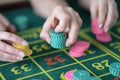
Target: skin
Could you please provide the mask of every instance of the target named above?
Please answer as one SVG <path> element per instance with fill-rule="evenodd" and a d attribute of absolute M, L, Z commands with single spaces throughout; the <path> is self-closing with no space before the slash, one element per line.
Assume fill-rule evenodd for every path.
<path fill-rule="evenodd" d="M 34 1 L 36 0 L 31 0 L 32 2 L 31 4 L 33 5 L 35 9 L 34 9 L 38 15 L 40 14 L 46 18 L 47 16 L 47 19 L 43 26 L 42 30 L 40 34 L 40 38 L 47 41 L 49 44 L 50 42 L 50 38 L 49 31 L 53 28 L 54 28 L 56 32 L 64 32 L 69 35 L 68 36 L 66 43 L 66 46 L 70 46 L 76 42 L 79 30 L 82 24 L 82 21 L 78 13 L 70 7 L 68 5 L 65 0 L 43 0 L 45 1 L 40 0 Z M 42 5 L 42 7 L 39 6 Z M 50 4 L 52 5 L 49 5 Z"/>
<path fill-rule="evenodd" d="M 42 30 L 40 34 L 41 39 L 43 39 L 50 43 L 50 37 L 49 33 L 50 29 L 54 28 L 56 32 L 65 32 L 68 36 L 66 43 L 66 46 L 70 46 L 75 43 L 75 42 L 77 39 L 78 33 L 80 29 L 82 24 L 82 20 L 78 13 L 70 7 L 68 5 L 66 1 L 64 0 L 30 0 L 31 3 L 36 14 L 40 15 L 38 16 L 44 16 L 42 17 L 47 18 L 43 26 Z M 91 22 L 94 18 L 98 17 L 99 19 L 99 28 L 101 28 L 103 27 L 106 33 L 109 29 L 111 29 L 113 25 L 117 20 L 118 16 L 117 6 L 115 0 L 78 0 L 78 1 L 82 7 L 90 11 L 91 15 Z M 27 42 L 23 39 L 13 33 L 10 33 L 16 31 L 14 26 L 11 24 L 9 22 L 1 13 L 0 16 L 0 61 L 13 62 L 20 60 L 22 60 L 25 55 L 24 54 L 22 51 L 15 48 L 11 46 L 2 40 L 6 40 L 12 42 L 16 42 L 20 44 L 27 45 L 28 45 L 28 42 Z M 9 31 L 11 32 L 7 32 L 8 31 Z"/>
<path fill-rule="evenodd" d="M 90 1 L 86 0 L 79 0 L 79 3 L 82 4 L 82 5 L 84 8 L 89 10 L 91 14 L 91 20 L 92 20 L 97 17 L 98 17 L 99 21 L 99 26 L 97 27 L 102 28 L 103 27 L 105 32 L 109 31 L 113 26 L 117 20 L 118 18 L 118 14 L 117 5 L 115 1 L 116 0 L 88 0 Z"/>
<path fill-rule="evenodd" d="M 75 43 L 76 40 L 78 35 L 78 32 L 82 24 L 82 20 L 81 18 L 76 11 L 69 7 L 68 6 L 65 0 L 44 0 L 46 1 L 38 0 L 39 1 L 32 0 L 33 2 L 32 1 L 33 6 L 35 6 L 36 13 L 39 15 L 41 13 L 46 18 L 47 16 L 47 19 L 44 25 L 43 26 L 42 32 L 40 34 L 41 39 L 46 40 L 49 44 L 50 42 L 50 37 L 49 33 L 50 29 L 54 28 L 56 32 L 64 32 L 68 34 L 68 38 L 66 42 L 66 45 L 67 47 L 70 46 Z M 118 15 L 117 6 L 115 0 L 78 0 L 79 4 L 84 8 L 90 11 L 91 15 L 91 22 L 94 18 L 98 17 L 99 21 L 99 23 L 98 27 L 101 28 L 103 27 L 104 31 L 106 32 L 112 28 L 114 24 L 117 20 L 118 19 Z M 38 4 L 42 4 L 42 6 L 41 8 L 38 6 Z M 46 12 L 49 11 L 50 13 Z M 47 3 L 47 7 L 46 5 Z M 49 5 L 50 4 L 52 5 Z M 45 12 L 47 13 L 44 13 Z"/>
<path fill-rule="evenodd" d="M 18 36 L 13 33 L 11 33 L 16 31 L 14 26 L 11 24 L 9 22 L 1 13 L 0 15 L 0 61 L 10 62 L 14 62 L 20 60 L 22 60 L 25 55 L 24 54 L 22 51 L 13 47 L 7 43 L 6 42 L 6 41 L 11 42 L 16 42 L 20 44 L 27 45 L 29 44 L 24 40 Z M 11 32 L 7 32 L 7 31 L 11 31 Z"/>

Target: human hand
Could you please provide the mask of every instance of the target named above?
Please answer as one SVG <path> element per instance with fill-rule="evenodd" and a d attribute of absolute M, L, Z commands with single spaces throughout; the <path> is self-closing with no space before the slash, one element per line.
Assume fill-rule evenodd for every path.
<path fill-rule="evenodd" d="M 12 32 L 15 32 L 16 31 L 13 25 L 11 25 L 7 19 L 1 14 L 0 15 L 0 61 L 13 62 L 20 60 L 22 60 L 25 55 L 23 52 L 23 51 L 20 50 L 13 47 L 9 44 L 7 42 L 11 43 L 16 42 L 23 45 L 28 45 L 28 43 L 24 40 L 18 36 L 12 33 L 8 32 L 5 32 L 8 30 Z"/>
<path fill-rule="evenodd" d="M 116 0 L 91 0 L 90 2 L 90 6 L 91 18 L 92 20 L 96 18 L 97 16 L 98 18 L 99 23 L 98 26 L 99 28 L 103 28 L 105 32 L 106 32 L 113 27 L 114 23 L 117 21 L 118 17 L 117 5 L 115 1 Z"/>
<path fill-rule="evenodd" d="M 28 43 L 24 40 L 18 36 L 12 33 L 3 31 L 0 31 L 0 61 L 13 62 L 20 60 L 22 60 L 25 55 L 23 51 L 20 50 L 11 46 L 11 45 L 6 43 L 5 41 L 11 42 L 11 43 L 15 42 L 23 45 L 28 45 Z"/>
<path fill-rule="evenodd" d="M 16 32 L 16 30 L 14 26 L 15 25 L 10 24 L 10 22 L 6 19 L 8 18 L 4 17 L 0 12 L 0 31 L 5 31 Z"/>
<path fill-rule="evenodd" d="M 50 15 L 44 24 L 43 27 L 43 28 L 40 35 L 41 39 L 43 39 L 47 41 L 49 44 L 50 42 L 50 38 L 49 31 L 54 28 L 56 32 L 63 32 L 67 33 L 68 37 L 66 41 L 66 45 L 67 47 L 72 45 L 72 44 L 76 42 L 78 35 L 79 30 L 82 24 L 82 21 L 78 13 L 71 8 L 69 7 L 56 6 L 58 7 L 55 7 L 52 14 L 51 13 L 51 17 Z"/>

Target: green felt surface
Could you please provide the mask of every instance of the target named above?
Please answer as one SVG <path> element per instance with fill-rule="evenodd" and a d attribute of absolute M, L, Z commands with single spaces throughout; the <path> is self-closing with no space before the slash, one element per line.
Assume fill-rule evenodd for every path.
<path fill-rule="evenodd" d="M 61 78 L 65 72 L 76 69 L 82 69 L 86 70 L 91 74 L 89 75 L 94 76 L 101 79 L 102 80 L 114 80 L 115 77 L 110 74 L 109 71 L 109 65 L 114 62 L 120 62 L 120 20 L 118 20 L 114 27 L 110 32 L 111 35 L 113 39 L 110 43 L 101 43 L 96 40 L 95 41 L 95 36 L 91 33 L 90 28 L 90 18 L 89 13 L 81 9 L 77 8 L 76 4 L 71 6 L 80 13 L 84 23 L 83 24 L 82 28 L 79 33 L 79 39 L 84 40 L 85 40 L 91 43 L 91 44 L 90 48 L 86 51 L 83 57 L 77 58 L 73 58 L 69 56 L 69 48 L 58 50 L 51 48 L 49 44 L 48 44 L 44 41 L 40 39 L 39 38 L 39 33 L 41 29 L 42 28 L 38 26 L 42 26 L 45 20 L 39 17 L 34 14 L 32 9 L 31 8 L 27 8 L 16 10 L 5 12 L 2 13 L 11 21 L 11 23 L 15 24 L 14 22 L 14 18 L 17 16 L 21 15 L 25 15 L 29 17 L 29 29 L 24 31 L 21 31 L 17 34 L 19 35 L 25 39 L 30 43 L 30 47 L 33 51 L 33 53 L 31 56 L 27 57 L 25 57 L 23 61 L 15 62 L 17 63 L 12 63 L 0 62 L 0 80 L 32 80 L 36 79 L 43 80 L 62 80 Z M 119 12 L 120 14 L 120 10 L 119 8 Z M 117 6 L 120 7 L 120 5 Z"/>

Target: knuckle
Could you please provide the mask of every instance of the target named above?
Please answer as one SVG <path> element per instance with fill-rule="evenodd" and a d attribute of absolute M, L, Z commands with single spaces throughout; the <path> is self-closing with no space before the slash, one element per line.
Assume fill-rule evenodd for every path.
<path fill-rule="evenodd" d="M 67 7 L 68 10 L 73 11 L 73 8 L 69 7 Z"/>
<path fill-rule="evenodd" d="M 8 46 L 4 44 L 2 44 L 1 47 L 2 50 L 7 51 L 8 50 Z"/>
<path fill-rule="evenodd" d="M 80 25 L 78 22 L 76 25 L 76 30 L 79 31 Z"/>
<path fill-rule="evenodd" d="M 79 17 L 79 13 L 75 12 L 76 16 Z"/>
<path fill-rule="evenodd" d="M 15 60 L 16 58 L 16 56 L 12 56 L 8 59 L 11 60 Z"/>
<path fill-rule="evenodd" d="M 18 50 L 20 49 L 14 48 L 12 49 L 11 50 L 12 54 L 16 55 L 22 51 Z"/>
<path fill-rule="evenodd" d="M 4 58 L 4 54 L 1 50 L 0 53 L 0 58 Z"/>
<path fill-rule="evenodd" d="M 57 11 L 62 9 L 64 8 L 60 5 L 59 5 L 55 7 L 54 10 L 55 11 Z"/>
<path fill-rule="evenodd" d="M 66 21 L 70 21 L 71 20 L 70 16 L 66 14 L 66 15 L 63 16 L 63 20 Z"/>
<path fill-rule="evenodd" d="M 5 34 L 7 38 L 12 38 L 14 34 L 12 33 L 5 32 L 4 34 Z"/>
<path fill-rule="evenodd" d="M 59 29 L 60 32 L 63 32 L 65 30 L 63 26 L 62 28 Z"/>
<path fill-rule="evenodd" d="M 80 26 L 83 22 L 84 21 L 80 18 L 79 17 L 80 21 Z"/>
<path fill-rule="evenodd" d="M 70 45 L 71 43 L 71 45 L 76 41 L 73 39 L 72 38 L 69 42 Z"/>

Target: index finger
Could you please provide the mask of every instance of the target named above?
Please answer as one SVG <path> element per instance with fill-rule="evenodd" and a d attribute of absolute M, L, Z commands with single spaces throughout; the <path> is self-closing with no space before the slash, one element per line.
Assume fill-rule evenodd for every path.
<path fill-rule="evenodd" d="M 12 33 L 1 31 L 0 34 L 0 40 L 8 40 L 9 41 L 18 43 L 24 45 L 28 45 L 28 42 L 23 39 L 20 37 Z"/>

